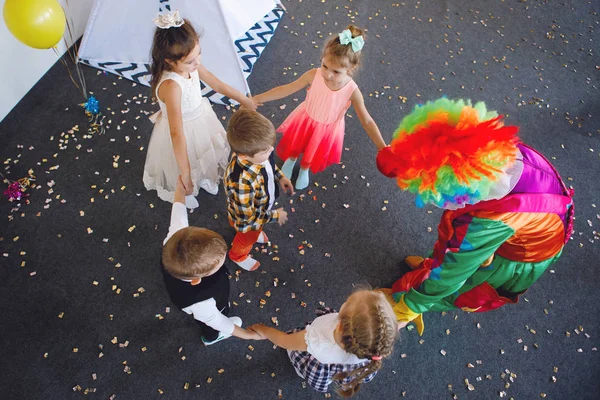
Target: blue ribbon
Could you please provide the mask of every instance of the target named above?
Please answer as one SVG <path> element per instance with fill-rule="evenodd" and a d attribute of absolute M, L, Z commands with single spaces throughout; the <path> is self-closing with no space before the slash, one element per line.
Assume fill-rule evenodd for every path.
<path fill-rule="evenodd" d="M 364 46 L 364 40 L 362 35 L 357 36 L 353 38 L 350 30 L 347 29 L 338 34 L 341 45 L 346 45 L 351 44 L 353 52 L 359 52 Z"/>

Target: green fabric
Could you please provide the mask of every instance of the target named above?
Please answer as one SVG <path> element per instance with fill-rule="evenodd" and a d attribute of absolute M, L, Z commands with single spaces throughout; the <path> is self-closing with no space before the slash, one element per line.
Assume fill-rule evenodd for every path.
<path fill-rule="evenodd" d="M 467 233 L 461 244 L 459 252 L 447 252 L 441 266 L 440 279 L 435 279 L 436 269 L 432 270 L 432 276 L 424 282 L 418 290 L 412 289 L 404 296 L 405 303 L 413 312 L 420 313 L 431 311 L 445 311 L 455 309 L 454 302 L 459 295 L 487 281 L 494 288 L 501 288 L 507 291 L 515 293 L 521 292 L 529 288 L 545 271 L 552 264 L 560 257 L 562 251 L 550 259 L 539 262 L 523 262 L 510 260 L 497 255 L 488 267 L 480 268 L 481 264 L 487 260 L 502 244 L 514 234 L 514 230 L 502 221 L 474 218 L 468 228 Z"/>
<path fill-rule="evenodd" d="M 446 252 L 440 269 L 433 269 L 430 278 L 423 282 L 419 290 L 411 289 L 404 297 L 407 306 L 415 312 L 420 313 L 431 311 L 442 311 L 455 308 L 453 303 L 458 295 L 485 281 L 495 271 L 503 275 L 506 271 L 496 268 L 497 262 L 484 269 L 479 268 L 503 243 L 513 235 L 515 231 L 502 221 L 477 218 L 473 218 L 463 239 L 458 252 Z M 503 282 L 513 275 L 506 274 Z M 436 274 L 439 274 L 439 279 L 436 279 Z"/>
<path fill-rule="evenodd" d="M 493 263 L 498 271 L 508 271 L 504 275 L 498 274 L 491 274 L 488 282 L 495 288 L 501 287 L 505 290 L 510 292 L 517 293 L 521 292 L 529 288 L 545 272 L 547 268 L 558 260 L 562 253 L 562 249 L 558 254 L 551 258 L 540 262 L 517 262 L 500 257 L 497 257 L 498 261 Z"/>

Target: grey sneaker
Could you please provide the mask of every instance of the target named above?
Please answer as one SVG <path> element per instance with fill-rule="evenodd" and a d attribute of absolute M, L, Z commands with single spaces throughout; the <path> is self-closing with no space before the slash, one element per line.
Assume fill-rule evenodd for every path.
<path fill-rule="evenodd" d="M 205 346 L 209 346 L 218 342 L 226 339 L 230 337 L 232 335 L 227 335 L 220 332 L 218 337 L 215 339 L 211 341 L 207 341 L 202 335 L 201 339 L 202 341 Z M 229 318 L 236 326 L 241 327 L 242 325 L 242 319 L 236 316 L 229 317 Z"/>

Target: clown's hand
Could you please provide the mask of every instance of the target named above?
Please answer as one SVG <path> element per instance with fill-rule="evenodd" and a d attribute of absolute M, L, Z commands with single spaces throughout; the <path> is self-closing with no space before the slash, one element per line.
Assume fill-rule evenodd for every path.
<path fill-rule="evenodd" d="M 404 294 L 398 303 L 393 304 L 393 309 L 397 319 L 399 328 L 401 324 L 407 325 L 411 321 L 415 323 L 418 332 L 421 337 L 424 331 L 424 323 L 422 314 L 416 313 L 411 310 L 404 302 Z"/>
<path fill-rule="evenodd" d="M 424 330 L 424 324 L 422 314 L 414 313 L 405 303 L 403 294 L 399 302 L 396 302 L 394 299 L 392 290 L 387 288 L 382 288 L 375 291 L 382 292 L 392 307 L 396 316 L 397 320 L 398 329 L 401 329 L 407 325 L 411 321 L 415 323 L 418 332 L 421 337 Z"/>
<path fill-rule="evenodd" d="M 376 159 L 376 164 L 379 171 L 385 176 L 389 178 L 392 178 L 396 176 L 394 161 L 395 157 L 391 147 L 389 145 L 379 150 Z"/>

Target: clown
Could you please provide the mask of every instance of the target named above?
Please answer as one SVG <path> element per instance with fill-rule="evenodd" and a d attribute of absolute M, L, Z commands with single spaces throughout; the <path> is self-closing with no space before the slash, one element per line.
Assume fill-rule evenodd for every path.
<path fill-rule="evenodd" d="M 432 204 L 444 209 L 438 229 L 438 238 L 428 259 L 410 255 L 404 260 L 411 269 L 389 289 L 383 289 L 394 309 L 400 327 L 413 320 L 421 335 L 424 329 L 422 313 L 429 311 L 444 311 L 458 308 L 471 312 L 489 311 L 509 303 L 517 303 L 519 295 L 526 291 L 560 255 L 572 232 L 573 211 L 572 190 L 567 188 L 554 168 L 541 154 L 519 141 L 516 127 L 503 125 L 500 117 L 481 102 L 474 105 L 469 101 L 442 98 L 417 107 L 403 119 L 390 146 L 379 152 L 376 165 L 384 175 L 396 178 L 399 187 L 416 195 L 416 207 Z"/>

